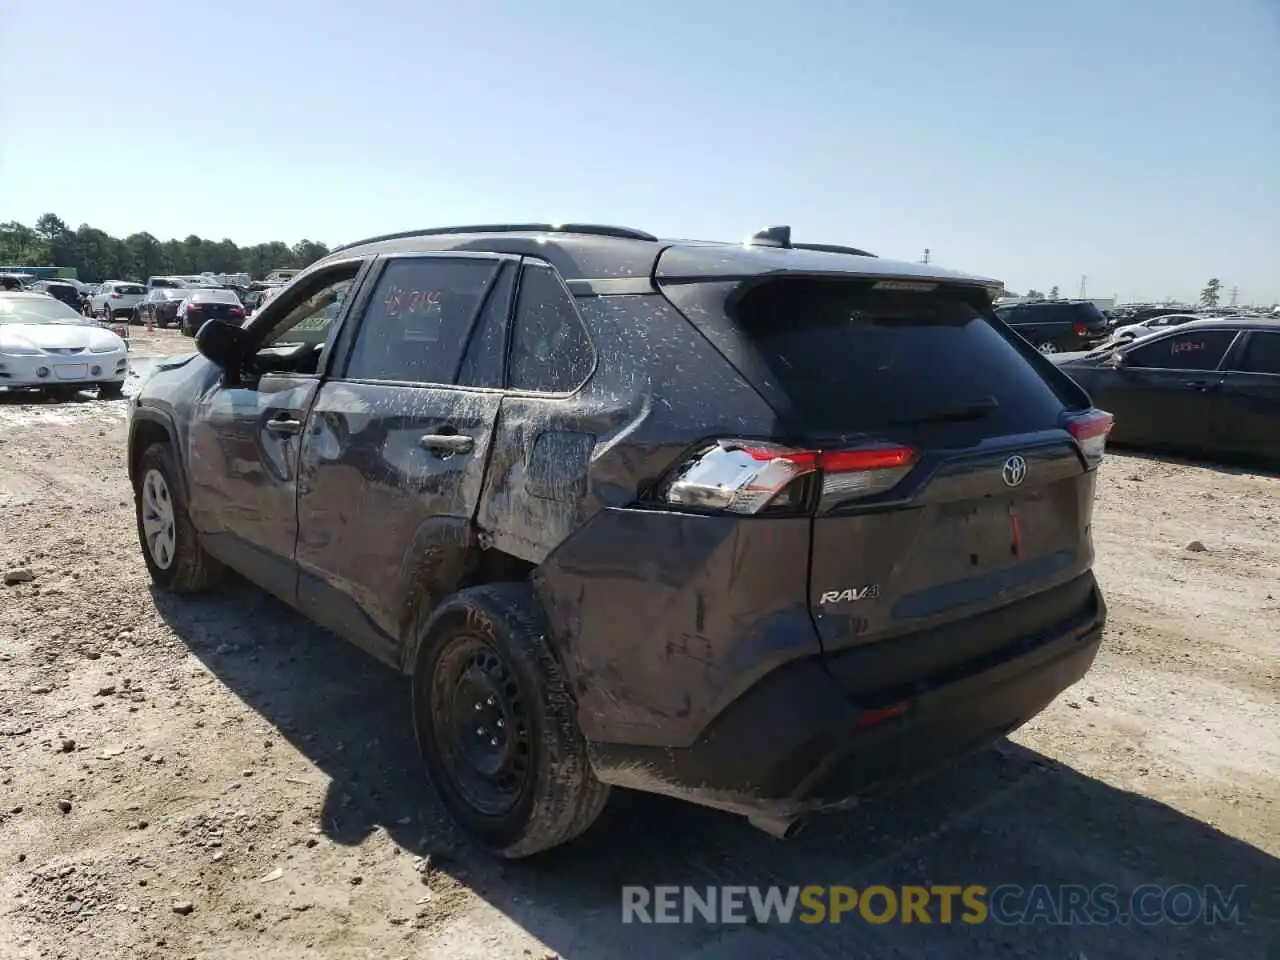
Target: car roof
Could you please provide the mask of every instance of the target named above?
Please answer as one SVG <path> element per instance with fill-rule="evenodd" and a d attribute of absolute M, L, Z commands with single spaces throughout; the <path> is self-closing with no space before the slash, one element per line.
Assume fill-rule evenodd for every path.
<path fill-rule="evenodd" d="M 1170 335 L 1195 330 L 1234 329 L 1258 329 L 1276 331 L 1280 331 L 1280 318 L 1272 317 L 1254 317 L 1240 316 L 1238 317 L 1217 317 L 1194 320 L 1178 326 L 1173 330 L 1169 331 Z"/>
<path fill-rule="evenodd" d="M 579 281 L 597 285 L 611 281 L 631 281 L 712 279 L 724 280 L 792 273 L 894 277 L 995 287 L 997 281 L 938 268 L 933 265 L 884 260 L 861 250 L 824 244 L 791 243 L 789 228 L 773 227 L 742 243 L 662 239 L 637 229 L 589 224 L 500 224 L 426 229 L 374 237 L 337 248 L 315 266 L 358 256 L 428 252 L 487 252 L 536 257 L 549 261 L 576 292 L 583 292 Z"/>

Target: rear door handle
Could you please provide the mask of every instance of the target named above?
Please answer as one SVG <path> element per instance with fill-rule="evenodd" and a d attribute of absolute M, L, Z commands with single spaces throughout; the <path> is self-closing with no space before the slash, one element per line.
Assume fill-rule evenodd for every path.
<path fill-rule="evenodd" d="M 302 421 L 288 418 L 280 418 L 268 420 L 265 425 L 266 429 L 270 432 L 287 435 L 296 435 L 300 433 L 302 429 Z"/>
<path fill-rule="evenodd" d="M 450 455 L 460 453 L 471 453 L 474 448 L 474 440 L 472 436 L 456 434 L 428 434 L 419 438 L 419 445 L 428 451 L 435 454 Z"/>

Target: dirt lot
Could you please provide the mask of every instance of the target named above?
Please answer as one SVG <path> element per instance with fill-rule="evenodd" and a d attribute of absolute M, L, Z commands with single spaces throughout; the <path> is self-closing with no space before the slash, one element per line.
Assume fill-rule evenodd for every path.
<path fill-rule="evenodd" d="M 621 794 L 583 841 L 533 862 L 496 864 L 474 850 L 446 821 L 416 766 L 403 681 L 248 586 L 189 601 L 152 595 L 136 541 L 124 465 L 125 401 L 25 405 L 0 395 L 0 571 L 29 567 L 35 581 L 0 588 L 0 957 L 500 958 L 544 957 L 781 958 L 861 957 L 1248 958 L 1280 955 L 1280 478 L 1113 454 L 1103 468 L 1095 533 L 1111 617 L 1104 650 L 1091 675 L 1010 740 L 917 787 L 818 822 L 791 843 L 776 842 L 736 819 L 654 798 Z M 620 884 L 1004 883 L 1248 885 L 1251 903 L 1245 925 L 1002 926 L 622 926 Z M 135 356 L 184 350 L 189 340 L 138 334 Z"/>

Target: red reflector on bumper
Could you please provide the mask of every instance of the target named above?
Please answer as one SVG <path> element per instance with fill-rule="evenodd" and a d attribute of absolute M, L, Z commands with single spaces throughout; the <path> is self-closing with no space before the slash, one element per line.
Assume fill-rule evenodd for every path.
<path fill-rule="evenodd" d="M 904 715 L 909 709 L 911 701 L 905 701 L 885 707 L 862 712 L 854 723 L 855 728 L 860 729 L 876 725 L 886 721 Z"/>

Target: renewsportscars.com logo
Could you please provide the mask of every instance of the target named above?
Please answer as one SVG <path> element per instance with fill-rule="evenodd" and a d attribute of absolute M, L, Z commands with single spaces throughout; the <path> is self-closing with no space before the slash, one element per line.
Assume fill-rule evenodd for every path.
<path fill-rule="evenodd" d="M 945 885 L 919 886 L 741 886 L 700 887 L 676 886 L 622 887 L 622 923 L 798 923 L 813 924 L 850 922 L 918 924 L 1089 925 L 1138 924 L 1142 925 L 1243 923 L 1247 908 L 1247 889 L 1240 885 L 1225 891 L 1215 886 L 1196 887 L 1184 884 L 1171 886 L 1143 885 L 1124 893 L 1118 886 L 1048 885 L 1021 886 Z"/>

